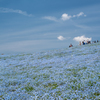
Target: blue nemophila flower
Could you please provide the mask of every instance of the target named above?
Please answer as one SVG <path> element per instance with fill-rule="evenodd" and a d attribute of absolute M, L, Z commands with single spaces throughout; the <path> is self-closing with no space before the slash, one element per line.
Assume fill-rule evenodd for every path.
<path fill-rule="evenodd" d="M 91 45 L 82 47 L 76 47 L 68 49 L 54 50 L 49 51 L 47 52 L 43 52 L 27 54 L 22 54 L 4 55 L 0 55 L 0 71 L 1 69 L 0 76 L 0 99 L 31 99 L 29 100 L 35 99 L 39 100 L 40 99 L 49 99 L 47 100 L 54 99 L 61 99 L 59 100 L 67 99 L 71 100 L 72 99 L 98 99 L 100 96 L 100 89 L 99 91 L 100 83 L 100 56 L 100 44 L 95 44 Z"/>

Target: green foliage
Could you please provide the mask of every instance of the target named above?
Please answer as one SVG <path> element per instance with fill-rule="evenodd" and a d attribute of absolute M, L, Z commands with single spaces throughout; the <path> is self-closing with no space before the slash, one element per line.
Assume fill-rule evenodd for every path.
<path fill-rule="evenodd" d="M 58 86 L 59 85 L 55 82 L 53 83 L 49 83 L 43 86 L 46 88 L 56 89 Z"/>
<path fill-rule="evenodd" d="M 0 95 L 0 100 L 5 100 L 3 96 L 4 95 Z"/>
<path fill-rule="evenodd" d="M 100 76 L 97 77 L 100 79 Z"/>
<path fill-rule="evenodd" d="M 95 96 L 99 96 L 100 94 L 100 92 L 95 92 L 94 94 Z"/>
<path fill-rule="evenodd" d="M 27 85 L 25 88 L 26 91 L 29 92 L 33 91 L 35 89 L 31 86 Z"/>
<path fill-rule="evenodd" d="M 49 78 L 51 76 L 47 74 L 43 74 L 43 78 Z"/>
<path fill-rule="evenodd" d="M 88 84 L 88 86 L 92 86 L 97 83 L 95 82 L 89 81 Z"/>
<path fill-rule="evenodd" d="M 37 77 L 38 76 L 33 76 L 34 81 Z"/>
<path fill-rule="evenodd" d="M 22 84 L 15 81 L 11 81 L 7 83 L 6 85 L 7 87 L 10 86 L 14 86 Z"/>
<path fill-rule="evenodd" d="M 3 79 L 0 79 L 1 82 Z"/>
<path fill-rule="evenodd" d="M 37 58 L 40 59 L 45 59 L 43 58 L 48 59 L 52 57 L 52 55 L 45 55 Z"/>

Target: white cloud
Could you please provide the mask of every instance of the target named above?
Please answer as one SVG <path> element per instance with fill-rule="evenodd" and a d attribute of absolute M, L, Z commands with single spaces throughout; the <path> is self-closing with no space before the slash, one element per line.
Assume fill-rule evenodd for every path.
<path fill-rule="evenodd" d="M 83 12 L 79 12 L 81 13 L 77 14 L 77 17 L 79 17 L 85 14 Z"/>
<path fill-rule="evenodd" d="M 72 15 L 72 16 L 65 13 L 63 15 L 62 13 L 61 20 L 65 21 L 70 19 L 73 18 L 82 16 L 86 17 L 86 15 L 82 12 L 78 13 L 80 14 Z M 46 16 L 42 18 L 50 20 L 57 22 L 60 20 L 55 17 L 50 16 Z"/>
<path fill-rule="evenodd" d="M 73 15 L 73 17 L 76 17 L 76 15 Z"/>
<path fill-rule="evenodd" d="M 82 16 L 86 17 L 86 15 L 82 12 L 78 13 L 80 14 L 74 15 L 73 14 L 73 19 L 74 17 L 78 17 Z"/>
<path fill-rule="evenodd" d="M 84 35 L 82 36 L 74 37 L 73 41 L 74 40 L 80 42 L 81 41 L 85 41 L 83 40 L 88 41 L 86 40 L 90 41 L 93 39 L 91 38 L 85 37 Z"/>
<path fill-rule="evenodd" d="M 72 17 L 71 16 L 65 13 L 61 16 L 61 18 L 63 21 L 68 20 Z"/>
<path fill-rule="evenodd" d="M 82 16 L 86 17 L 86 15 L 82 12 L 78 13 L 80 14 L 74 15 L 72 16 L 74 17 L 78 17 Z"/>
<path fill-rule="evenodd" d="M 60 40 L 62 40 L 66 39 L 62 36 L 56 37 Z"/>
<path fill-rule="evenodd" d="M 61 18 L 63 21 L 68 20 L 72 18 L 83 16 L 86 17 L 86 15 L 82 12 L 78 13 L 80 14 L 72 15 L 72 16 L 65 13 L 61 16 Z"/>
<path fill-rule="evenodd" d="M 54 21 L 58 21 L 57 18 L 50 16 L 46 16 L 42 18 L 50 20 Z"/>
<path fill-rule="evenodd" d="M 29 17 L 34 15 L 30 14 L 27 14 L 27 12 L 19 10 L 15 10 L 7 8 L 0 8 L 0 13 L 12 13 L 10 12 L 14 13 L 23 14 L 21 15 L 29 16 Z"/>
<path fill-rule="evenodd" d="M 87 15 L 84 15 L 85 18 Z"/>

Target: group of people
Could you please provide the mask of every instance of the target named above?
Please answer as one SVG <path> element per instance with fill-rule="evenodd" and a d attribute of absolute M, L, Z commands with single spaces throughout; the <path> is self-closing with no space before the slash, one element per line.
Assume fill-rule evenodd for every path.
<path fill-rule="evenodd" d="M 97 41 L 93 41 L 93 43 L 99 42 L 98 39 Z"/>
<path fill-rule="evenodd" d="M 83 42 L 82 40 L 82 44 L 80 41 L 79 45 L 83 44 L 83 45 L 87 44 L 91 44 L 91 41 L 86 41 L 85 43 L 85 39 Z"/>
<path fill-rule="evenodd" d="M 83 45 L 87 44 L 91 44 L 91 41 L 86 41 L 85 43 L 85 39 L 83 42 L 82 40 L 82 44 L 80 41 L 79 45 L 83 44 Z M 96 41 L 92 41 L 92 43 L 100 42 L 98 40 Z"/>
<path fill-rule="evenodd" d="M 88 41 L 83 40 L 85 41 L 79 42 L 79 45 L 91 44 L 91 41 L 87 40 Z M 100 41 L 96 40 L 98 41 L 92 41 L 92 43 L 100 42 Z M 71 45 L 70 43 L 69 47 L 73 47 L 72 43 Z"/>
<path fill-rule="evenodd" d="M 71 45 L 70 43 L 69 47 L 73 47 L 72 43 Z"/>

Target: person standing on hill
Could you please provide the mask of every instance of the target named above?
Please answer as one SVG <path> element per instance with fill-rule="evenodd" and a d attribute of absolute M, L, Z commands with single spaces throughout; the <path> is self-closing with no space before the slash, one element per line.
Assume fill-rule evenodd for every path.
<path fill-rule="evenodd" d="M 85 42 L 83 40 L 82 44 L 85 45 Z"/>
<path fill-rule="evenodd" d="M 80 40 L 79 45 L 81 45 L 81 41 Z"/>

